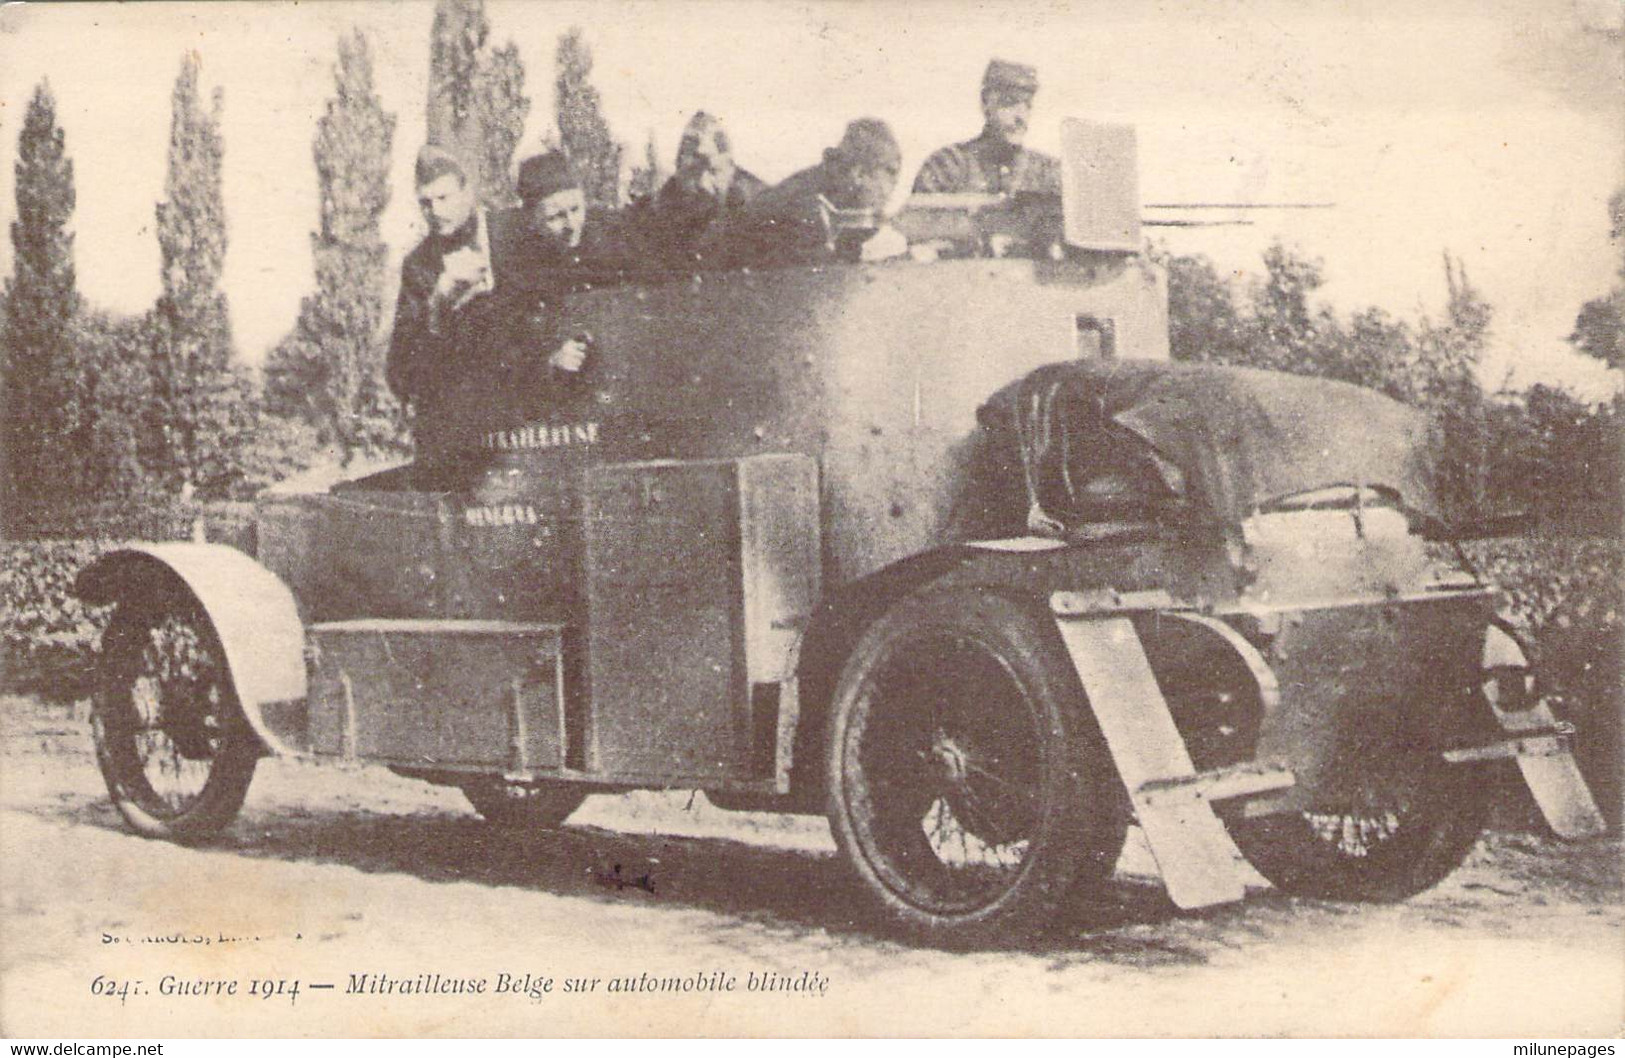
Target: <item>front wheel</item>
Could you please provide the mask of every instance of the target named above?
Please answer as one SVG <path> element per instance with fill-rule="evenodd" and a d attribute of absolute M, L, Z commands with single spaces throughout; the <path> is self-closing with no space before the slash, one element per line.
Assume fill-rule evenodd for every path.
<path fill-rule="evenodd" d="M 147 836 L 194 842 L 214 835 L 234 818 L 243 802 L 262 751 L 241 712 L 217 636 L 194 600 L 177 595 L 121 603 L 105 634 L 92 715 L 97 761 L 115 805 L 131 828 Z"/>
<path fill-rule="evenodd" d="M 1050 921 L 1075 885 L 1101 882 L 1112 871 L 1126 835 L 1126 815 L 1111 763 L 1053 623 L 1039 610 L 995 594 L 962 590 L 929 592 L 907 599 L 868 630 L 845 667 L 832 704 L 828 757 L 829 817 L 838 845 L 877 909 L 903 931 L 931 942 L 958 945 L 1014 940 Z"/>
<path fill-rule="evenodd" d="M 1445 763 L 1438 753 L 1399 753 L 1346 775 L 1341 792 L 1310 810 L 1229 822 L 1232 835 L 1246 859 L 1281 891 L 1328 899 L 1383 902 L 1403 900 L 1434 886 L 1460 865 L 1480 835 L 1488 808 L 1487 787 L 1476 769 Z"/>
<path fill-rule="evenodd" d="M 1384 721 L 1380 714 L 1348 719 L 1339 740 L 1341 748 L 1316 781 L 1309 807 L 1255 818 L 1245 817 L 1243 801 L 1222 801 L 1217 809 L 1245 860 L 1282 892 L 1327 899 L 1382 902 L 1399 901 L 1428 889 L 1454 870 L 1471 850 L 1487 813 L 1487 787 L 1477 767 L 1447 764 L 1436 744 L 1433 730 L 1478 730 L 1485 719 L 1454 708 L 1417 711 L 1398 727 L 1399 717 Z M 1197 770 L 1214 770 L 1254 761 L 1265 713 L 1255 678 L 1236 652 L 1185 623 L 1166 623 L 1147 643 L 1159 681 Z"/>

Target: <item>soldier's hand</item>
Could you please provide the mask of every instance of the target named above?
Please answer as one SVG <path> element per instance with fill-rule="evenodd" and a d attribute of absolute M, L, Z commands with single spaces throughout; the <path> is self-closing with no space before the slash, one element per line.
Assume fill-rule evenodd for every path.
<path fill-rule="evenodd" d="M 887 260 L 909 253 L 908 239 L 897 229 L 888 224 L 880 227 L 860 248 L 860 260 L 864 262 L 873 262 Z"/>
<path fill-rule="evenodd" d="M 987 243 L 990 256 L 997 258 L 1007 257 L 1017 247 L 1017 241 L 1014 236 L 1004 233 L 993 233 L 988 236 Z"/>
<path fill-rule="evenodd" d="M 442 271 L 436 286 L 437 292 L 443 295 L 450 295 L 461 287 L 482 284 L 487 276 L 489 265 L 484 257 L 470 249 L 465 248 L 446 255 L 442 263 Z"/>
<path fill-rule="evenodd" d="M 579 336 L 565 341 L 548 359 L 548 364 L 555 369 L 573 373 L 581 370 L 585 363 L 589 350 L 588 342 Z"/>

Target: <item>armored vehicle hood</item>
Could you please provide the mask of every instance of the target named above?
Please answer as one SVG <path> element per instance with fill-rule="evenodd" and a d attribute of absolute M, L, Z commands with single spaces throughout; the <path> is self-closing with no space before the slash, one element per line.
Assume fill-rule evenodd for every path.
<path fill-rule="evenodd" d="M 1426 415 L 1370 390 L 1347 383 L 1244 368 L 1167 362 L 1078 360 L 1044 366 L 996 393 L 978 413 L 984 428 L 1013 437 L 1035 496 L 1073 487 L 1098 452 L 1120 465 L 1123 445 L 1148 447 L 1157 471 L 1170 492 L 1196 508 L 1234 525 L 1273 500 L 1331 486 L 1362 486 L 1390 491 L 1411 511 L 1435 520 L 1441 517 L 1428 444 L 1429 424 Z M 1065 504 L 1044 504 L 1053 513 Z"/>

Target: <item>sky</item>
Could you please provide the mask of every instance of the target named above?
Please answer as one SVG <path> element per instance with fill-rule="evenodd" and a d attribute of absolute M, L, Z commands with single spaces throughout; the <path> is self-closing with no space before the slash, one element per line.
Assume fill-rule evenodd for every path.
<path fill-rule="evenodd" d="M 1225 271 L 1259 273 L 1261 251 L 1277 238 L 1325 263 L 1325 300 L 1344 310 L 1376 305 L 1401 318 L 1440 317 L 1446 295 L 1442 254 L 1456 254 L 1497 312 L 1485 383 L 1556 382 L 1597 397 L 1619 378 L 1566 344 L 1578 307 L 1614 284 L 1622 250 L 1608 241 L 1607 196 L 1625 181 L 1625 68 L 1621 4 L 1608 0 L 1439 0 L 1431 4 L 1354 0 L 1305 5 L 1282 0 L 1057 2 L 702 0 L 642 2 L 487 0 L 494 41 L 518 44 L 533 105 L 520 155 L 537 145 L 552 119 L 552 57 L 559 33 L 579 24 L 593 50 L 606 118 L 637 157 L 651 134 L 668 166 L 686 117 L 703 107 L 727 122 L 741 164 L 772 181 L 814 162 L 853 117 L 884 117 L 903 144 L 905 179 L 932 148 L 977 132 L 979 74 L 991 55 L 1035 64 L 1041 80 L 1030 145 L 1055 151 L 1062 117 L 1074 116 L 1137 126 L 1143 201 L 1335 202 L 1333 210 L 1251 213 L 1252 227 L 1155 230 L 1174 252 L 1205 252 Z M 289 3 L 8 4 L 0 8 L 0 144 L 11 158 L 29 94 L 48 78 L 77 175 L 76 252 L 80 290 L 96 304 L 132 314 L 150 306 L 160 288 L 153 208 L 163 192 L 172 83 L 187 49 L 201 54 L 205 88 L 224 91 L 224 190 L 230 241 L 224 279 L 240 353 L 254 363 L 290 328 L 312 280 L 309 236 L 318 212 L 311 139 L 330 94 L 337 36 L 356 25 L 372 37 L 381 100 L 398 117 L 392 202 L 383 229 L 397 259 L 422 235 L 410 187 L 412 158 L 423 137 L 431 2 Z M 0 165 L 0 223 L 13 219 L 12 165 Z M 0 239 L 0 274 L 10 274 L 10 241 Z"/>

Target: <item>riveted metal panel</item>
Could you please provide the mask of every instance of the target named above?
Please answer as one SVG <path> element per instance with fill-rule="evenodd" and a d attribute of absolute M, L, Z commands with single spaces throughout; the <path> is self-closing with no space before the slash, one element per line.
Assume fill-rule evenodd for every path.
<path fill-rule="evenodd" d="M 795 455 L 770 455 L 735 460 L 643 463 L 600 467 L 588 472 L 585 499 L 587 650 L 591 701 L 585 760 L 587 771 L 605 777 L 636 775 L 701 780 L 769 779 L 773 773 L 777 712 L 786 696 L 754 690 L 787 679 L 795 641 L 818 595 L 817 482 L 813 461 Z"/>
<path fill-rule="evenodd" d="M 1404 750 L 1439 750 L 1471 733 L 1486 720 L 1477 698 L 1484 627 L 1491 615 L 1492 599 L 1486 591 L 1384 601 L 1358 600 L 1342 605 L 1281 609 L 1262 653 L 1279 682 L 1280 707 L 1266 715 L 1259 737 L 1257 760 L 1291 766 L 1299 785 L 1282 796 L 1282 805 L 1307 807 L 1349 796 L 1338 784 L 1363 782 L 1372 758 Z"/>
<path fill-rule="evenodd" d="M 311 730 L 315 752 L 355 759 L 419 766 L 478 766 L 520 776 L 557 770 L 563 763 L 561 708 L 561 629 L 554 625 L 486 621 L 383 620 L 340 621 L 309 628 L 314 649 Z"/>

